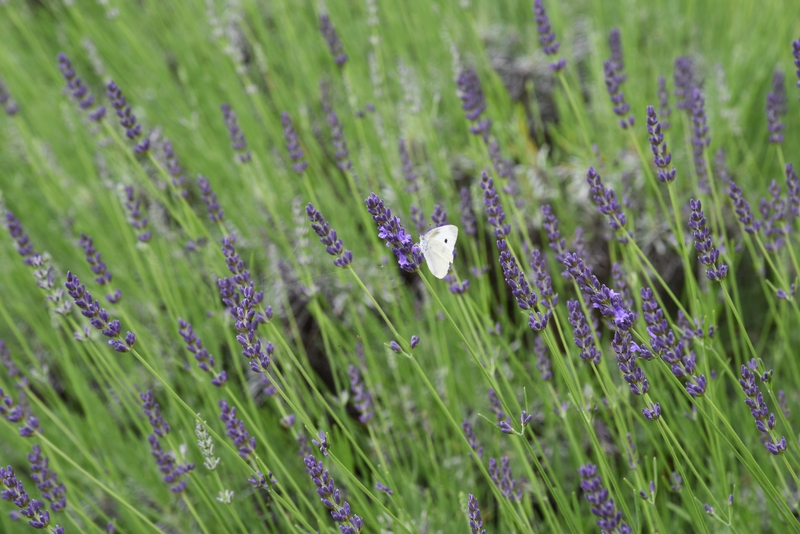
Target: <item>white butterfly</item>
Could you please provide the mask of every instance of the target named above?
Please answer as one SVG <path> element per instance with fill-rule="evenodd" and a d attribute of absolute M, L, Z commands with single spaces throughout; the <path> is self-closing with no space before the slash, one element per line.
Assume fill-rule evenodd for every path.
<path fill-rule="evenodd" d="M 447 225 L 435 228 L 420 237 L 420 246 L 429 269 L 436 278 L 441 279 L 445 277 L 453 260 L 453 253 L 458 234 L 458 228 L 454 225 Z"/>

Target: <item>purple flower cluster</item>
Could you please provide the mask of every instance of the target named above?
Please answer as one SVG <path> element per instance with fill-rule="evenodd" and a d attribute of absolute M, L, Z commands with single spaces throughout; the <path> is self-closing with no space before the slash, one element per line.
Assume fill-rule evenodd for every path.
<path fill-rule="evenodd" d="M 659 109 L 658 113 L 661 118 L 661 128 L 665 131 L 669 129 L 670 125 L 669 118 L 671 114 L 671 109 L 669 106 L 669 93 L 666 84 L 665 78 L 663 76 L 658 78 L 658 89 L 657 93 L 659 101 Z"/>
<path fill-rule="evenodd" d="M 37 417 L 29 413 L 29 409 L 23 408 L 22 402 L 16 404 L 11 396 L 4 393 L 0 387 L 0 415 L 8 421 L 12 423 L 23 423 L 19 430 L 20 437 L 31 437 L 41 431 L 39 421 Z M 24 401 L 24 392 L 20 392 L 20 400 Z"/>
<path fill-rule="evenodd" d="M 785 77 L 782 71 L 776 70 L 773 76 L 773 84 L 772 91 L 767 94 L 765 108 L 767 120 L 767 127 L 769 135 L 769 142 L 775 144 L 779 144 L 783 142 L 784 136 L 784 125 L 781 121 L 781 116 L 786 114 L 787 110 L 787 100 L 785 86 Z"/>
<path fill-rule="evenodd" d="M 339 169 L 346 172 L 352 168 L 352 162 L 349 157 L 349 151 L 346 140 L 344 136 L 343 126 L 331 105 L 327 102 L 327 98 L 323 98 L 323 110 L 325 114 L 325 120 L 331 133 L 331 138 L 334 149 L 334 156 L 337 162 Z"/>
<path fill-rule="evenodd" d="M 19 376 L 20 378 L 16 386 L 21 389 L 25 389 L 28 385 L 28 381 L 17 366 L 12 359 L 6 344 L 4 340 L 0 339 L 0 364 L 6 368 L 8 378 L 12 380 Z M 0 398 L 3 396 L 0 393 Z"/>
<path fill-rule="evenodd" d="M 307 168 L 308 163 L 304 158 L 304 152 L 299 142 L 298 137 L 290 116 L 287 112 L 282 112 L 281 117 L 286 148 L 293 163 L 293 170 L 298 173 L 302 173 Z"/>
<path fill-rule="evenodd" d="M 495 458 L 490 458 L 488 470 L 491 479 L 496 486 L 505 498 L 513 502 L 519 502 L 522 498 L 522 491 L 518 480 L 514 479 L 510 466 L 510 458 L 507 456 L 502 456 L 500 460 L 500 466 Z"/>
<path fill-rule="evenodd" d="M 624 213 L 613 189 L 605 187 L 600 176 L 593 167 L 589 167 L 586 176 L 587 182 L 589 183 L 591 196 L 600 213 L 606 216 L 610 227 L 615 231 L 623 231 L 616 239 L 621 243 L 627 243 L 629 240 L 629 233 L 623 229 L 627 223 L 627 219 Z"/>
<path fill-rule="evenodd" d="M 546 231 L 551 249 L 555 252 L 555 258 L 557 262 L 562 263 L 567 253 L 566 242 L 564 238 L 560 234 L 558 221 L 554 213 L 550 204 L 544 204 L 541 208 L 544 217 L 543 222 L 543 227 Z"/>
<path fill-rule="evenodd" d="M 705 102 L 702 92 L 698 87 L 692 88 L 690 113 L 693 125 L 693 132 L 691 140 L 693 151 L 693 158 L 699 186 L 704 191 L 708 190 L 708 173 L 705 158 L 705 148 L 709 146 L 710 142 L 709 130 L 704 106 Z"/>
<path fill-rule="evenodd" d="M 125 128 L 127 137 L 132 140 L 136 140 L 141 136 L 142 130 L 141 124 L 137 122 L 136 118 L 121 91 L 114 81 L 110 81 L 107 85 L 107 95 L 111 100 L 112 107 L 116 110 L 117 115 L 120 120 L 120 125 Z M 135 152 L 142 154 L 147 153 L 150 148 L 150 139 L 146 136 L 135 145 Z"/>
<path fill-rule="evenodd" d="M 553 293 L 551 277 L 548 273 L 544 254 L 539 250 L 534 248 L 531 253 L 531 260 L 530 265 L 533 270 L 536 284 L 539 289 L 539 294 L 542 304 L 546 309 L 550 310 L 554 309 L 558 302 L 558 295 Z"/>
<path fill-rule="evenodd" d="M 539 35 L 539 41 L 543 48 L 544 53 L 549 56 L 555 56 L 559 49 L 560 43 L 556 41 L 555 33 L 552 30 L 549 20 L 542 2 L 542 0 L 535 0 L 533 4 L 533 11 L 537 27 L 537 31 Z M 550 64 L 550 69 L 554 72 L 560 72 L 565 66 L 567 62 L 563 59 L 559 59 Z"/>
<path fill-rule="evenodd" d="M 586 499 L 591 505 L 591 512 L 599 518 L 596 522 L 603 533 L 632 534 L 632 528 L 623 521 L 621 512 L 616 510 L 614 499 L 610 498 L 608 489 L 603 487 L 601 478 L 597 473 L 597 467 L 589 462 L 579 468 L 578 472 L 582 480 L 580 485 Z"/>
<path fill-rule="evenodd" d="M 25 490 L 22 483 L 16 476 L 11 465 L 4 468 L 0 466 L 0 480 L 5 489 L 0 494 L 0 498 L 11 502 L 21 510 L 19 514 L 29 519 L 28 524 L 35 529 L 47 529 L 50 524 L 50 515 L 41 501 L 35 499 L 31 499 Z M 51 532 L 54 534 L 64 534 L 63 527 L 56 525 Z"/>
<path fill-rule="evenodd" d="M 728 270 L 728 266 L 724 264 L 717 265 L 719 260 L 719 250 L 714 247 L 710 235 L 710 231 L 707 227 L 700 200 L 690 199 L 690 207 L 692 211 L 690 216 L 689 227 L 692 231 L 695 248 L 698 254 L 698 261 L 709 268 L 706 271 L 706 277 L 712 281 L 721 281 L 726 277 Z"/>
<path fill-rule="evenodd" d="M 348 58 L 347 54 L 344 52 L 342 44 L 334 26 L 333 25 L 327 13 L 323 13 L 319 15 L 319 28 L 328 45 L 330 52 L 338 66 L 341 67 L 345 64 Z"/>
<path fill-rule="evenodd" d="M 141 232 L 136 236 L 140 242 L 148 242 L 152 236 L 152 232 L 146 229 L 148 225 L 148 220 L 141 206 L 142 198 L 135 198 L 133 186 L 125 186 L 125 205 L 129 215 L 129 221 L 132 227 Z"/>
<path fill-rule="evenodd" d="M 764 235 L 768 238 L 769 242 L 764 245 L 767 251 L 774 252 L 778 251 L 785 243 L 789 228 L 787 221 L 787 202 L 781 198 L 781 186 L 776 180 L 772 180 L 769 189 L 771 196 L 770 202 L 763 196 L 760 201 L 759 208 L 762 218 L 761 225 Z"/>
<path fill-rule="evenodd" d="M 306 207 L 306 214 L 311 222 L 311 226 L 314 231 L 319 237 L 322 244 L 326 245 L 326 249 L 327 253 L 336 258 L 333 263 L 335 266 L 344 268 L 351 264 L 353 257 L 351 251 L 343 249 L 343 244 L 342 240 L 338 238 L 336 230 L 331 229 L 329 225 L 320 213 L 310 202 Z"/>
<path fill-rule="evenodd" d="M 692 105 L 692 92 L 696 85 L 694 67 L 690 57 L 677 57 L 674 63 L 674 79 L 676 102 L 676 108 L 690 112 Z"/>
<path fill-rule="evenodd" d="M 361 532 L 364 526 L 363 519 L 351 511 L 350 504 L 342 498 L 341 492 L 335 486 L 334 480 L 330 475 L 327 469 L 324 469 L 322 461 L 317 461 L 313 455 L 308 455 L 304 459 L 307 472 L 316 486 L 321 501 L 329 510 L 334 521 L 340 523 L 339 528 L 341 534 L 357 534 Z"/>
<path fill-rule="evenodd" d="M 625 309 L 620 295 L 603 284 L 601 284 L 597 278 L 579 255 L 575 253 L 568 253 L 563 261 L 571 278 L 578 283 L 579 288 L 586 298 L 587 304 L 591 304 L 593 308 L 598 309 L 603 317 L 611 320 L 616 328 L 624 330 L 630 329 L 633 325 L 634 315 L 631 310 Z"/>
<path fill-rule="evenodd" d="M 226 429 L 226 435 L 231 438 L 238 449 L 238 454 L 245 460 L 249 459 L 256 446 L 256 441 L 255 437 L 251 437 L 245 428 L 243 422 L 236 417 L 236 408 L 229 405 L 225 399 L 221 399 L 218 404 L 221 410 L 220 419 L 225 423 Z"/>
<path fill-rule="evenodd" d="M 674 167 L 668 170 L 672 160 L 672 155 L 668 150 L 667 144 L 664 140 L 664 136 L 662 132 L 662 127 L 659 121 L 653 106 L 647 106 L 647 129 L 649 136 L 649 141 L 654 157 L 654 163 L 658 167 L 657 176 L 660 181 L 666 183 L 673 181 L 676 175 L 676 171 Z"/>
<path fill-rule="evenodd" d="M 626 80 L 627 76 L 623 74 L 624 67 L 623 54 L 621 40 L 621 34 L 619 28 L 614 28 L 610 31 L 608 41 L 611 54 L 611 58 L 610 59 L 617 74 L 618 79 L 620 83 Z"/>
<path fill-rule="evenodd" d="M 417 175 L 414 170 L 413 163 L 407 148 L 405 140 L 401 138 L 398 142 L 398 148 L 403 176 L 406 182 L 406 191 L 412 193 L 419 190 L 419 185 L 417 181 Z"/>
<path fill-rule="evenodd" d="M 786 450 L 787 444 L 785 437 L 782 436 L 779 441 L 773 441 L 771 433 L 776 424 L 774 414 L 770 413 L 761 393 L 756 383 L 756 376 L 754 372 L 758 366 L 756 360 L 752 359 L 747 365 L 741 365 L 741 373 L 742 377 L 739 381 L 741 387 L 746 396 L 745 402 L 750 409 L 758 429 L 762 434 L 761 439 L 762 443 L 769 452 L 774 455 L 780 455 Z M 762 377 L 762 381 L 767 377 L 767 372 Z"/>
<path fill-rule="evenodd" d="M 495 414 L 497 425 L 504 433 L 512 433 L 511 420 L 509 416 L 504 411 L 502 405 L 494 389 L 489 388 L 488 392 L 488 396 L 490 403 L 490 411 Z"/>
<path fill-rule="evenodd" d="M 785 167 L 785 172 L 788 197 L 788 206 L 789 210 L 787 216 L 791 218 L 795 218 L 800 217 L 800 180 L 791 163 L 787 163 Z"/>
<path fill-rule="evenodd" d="M 201 370 L 212 374 L 212 378 L 211 383 L 215 386 L 219 387 L 227 382 L 227 374 L 224 370 L 216 375 L 214 368 L 216 363 L 214 357 L 207 351 L 199 337 L 195 333 L 192 325 L 181 318 L 178 318 L 179 329 L 178 331 L 186 344 L 186 349 L 193 354 L 198 363 L 198 365 Z"/>
<path fill-rule="evenodd" d="M 183 173 L 183 170 L 180 166 L 171 141 L 165 138 L 161 144 L 167 172 L 171 177 L 172 184 L 182 198 L 188 198 L 189 194 L 186 178 Z"/>
<path fill-rule="evenodd" d="M 472 450 L 476 453 L 478 458 L 482 458 L 484 449 L 480 444 L 474 431 L 473 425 L 465 418 L 462 423 L 462 428 L 464 432 L 470 446 Z"/>
<path fill-rule="evenodd" d="M 102 261 L 101 253 L 97 251 L 93 244 L 92 238 L 82 233 L 80 240 L 80 244 L 83 249 L 87 261 L 90 265 L 91 270 L 95 275 L 95 280 L 99 285 L 104 286 L 112 281 L 112 274 L 107 269 L 105 262 Z M 118 289 L 113 292 L 105 295 L 106 299 L 111 303 L 118 303 L 122 296 L 121 291 Z"/>
<path fill-rule="evenodd" d="M 69 295 L 75 300 L 75 305 L 81 309 L 81 314 L 90 319 L 90 325 L 99 330 L 107 337 L 111 338 L 108 343 L 118 352 L 127 352 L 131 350 L 137 338 L 133 332 L 128 331 L 123 341 L 121 337 L 121 326 L 119 320 L 111 320 L 107 311 L 99 306 L 98 301 L 94 300 L 91 295 L 80 282 L 79 278 L 68 271 L 65 286 Z"/>
<path fill-rule="evenodd" d="M 750 205 L 744 197 L 742 189 L 732 180 L 728 181 L 729 196 L 733 202 L 735 211 L 737 218 L 743 226 L 744 231 L 750 234 L 756 234 L 760 227 L 760 222 L 754 218 Z"/>
<path fill-rule="evenodd" d="M 244 163 L 249 162 L 253 156 L 247 148 L 246 140 L 238 122 L 237 116 L 228 103 L 223 103 L 220 106 L 225 124 L 227 128 L 233 150 L 237 152 L 237 158 L 239 162 Z"/>
<path fill-rule="evenodd" d="M 143 410 L 154 430 L 148 437 L 151 449 L 151 454 L 155 459 L 164 482 L 170 485 L 170 491 L 177 494 L 181 494 L 185 491 L 187 483 L 185 479 L 181 480 L 182 476 L 192 471 L 196 465 L 189 463 L 178 463 L 174 453 L 164 451 L 159 440 L 167 435 L 170 429 L 168 424 L 161 415 L 160 405 L 155 400 L 151 390 L 149 390 L 140 394 Z"/>
<path fill-rule="evenodd" d="M 35 251 L 27 233 L 26 234 L 20 222 L 16 217 L 12 211 L 8 210 L 5 212 L 6 226 L 12 238 L 16 244 L 16 250 L 24 259 L 24 265 L 33 265 L 34 257 L 39 255 Z"/>
<path fill-rule="evenodd" d="M 636 362 L 642 350 L 638 344 L 633 341 L 629 330 L 623 330 L 619 329 L 614 332 L 614 337 L 611 343 L 612 348 L 615 352 L 619 369 L 623 373 L 623 377 L 629 384 L 631 392 L 635 395 L 644 395 L 649 389 L 649 383 L 642 370 Z"/>
<path fill-rule="evenodd" d="M 633 115 L 629 114 L 630 107 L 625 100 L 621 87 L 626 77 L 617 69 L 613 60 L 604 61 L 604 74 L 606 87 L 613 105 L 613 111 L 619 118 L 619 123 L 622 129 L 626 129 L 634 126 L 634 119 Z"/>
<path fill-rule="evenodd" d="M 28 456 L 31 468 L 31 479 L 36 483 L 37 487 L 42 493 L 42 497 L 50 503 L 53 512 L 63 511 L 66 507 L 66 488 L 64 484 L 59 482 L 57 474 L 49 468 L 49 458 L 41 454 L 41 447 L 37 444 L 32 446 L 32 451 Z"/>
<path fill-rule="evenodd" d="M 368 211 L 377 225 L 379 238 L 384 240 L 387 247 L 390 247 L 397 258 L 400 268 L 408 272 L 416 272 L 422 263 L 423 257 L 420 247 L 414 244 L 411 235 L 407 233 L 396 216 L 392 216 L 391 211 L 375 193 L 371 193 L 365 201 Z"/>
<path fill-rule="evenodd" d="M 63 52 L 59 52 L 57 59 L 58 66 L 63 76 L 67 83 L 67 88 L 76 102 L 81 109 L 86 111 L 91 110 L 95 103 L 95 97 L 89 92 L 88 88 L 81 78 L 77 75 L 69 59 Z M 89 112 L 90 119 L 94 121 L 100 121 L 105 115 L 106 110 L 104 106 L 97 106 L 97 108 Z M 14 113 L 8 113 L 10 116 Z"/>
<path fill-rule="evenodd" d="M 14 116 L 19 110 L 19 106 L 17 102 L 12 98 L 10 93 L 8 89 L 0 78 L 0 104 L 8 116 Z"/>
<path fill-rule="evenodd" d="M 484 529 L 478 500 L 471 492 L 468 496 L 468 511 L 471 534 L 486 534 L 486 530 Z"/>
<path fill-rule="evenodd" d="M 350 388 L 353 395 L 354 404 L 357 412 L 359 413 L 359 422 L 366 424 L 374 417 L 374 411 L 372 398 L 362 381 L 358 368 L 351 364 L 348 371 L 350 382 Z"/>
<path fill-rule="evenodd" d="M 575 344 L 581 351 L 579 356 L 584 360 L 595 364 L 599 364 L 601 359 L 601 352 L 597 350 L 591 330 L 581 309 L 579 301 L 571 299 L 567 301 L 568 317 L 569 321 L 573 328 L 573 336 Z"/>
<path fill-rule="evenodd" d="M 797 87 L 800 88 L 800 39 L 792 42 L 792 51 L 794 59 L 794 65 L 796 68 L 796 74 L 799 79 L 797 83 Z"/>
<path fill-rule="evenodd" d="M 499 257 L 499 261 L 503 271 L 504 278 L 511 289 L 512 293 L 521 309 L 526 311 L 535 307 L 538 301 L 536 293 L 531 289 L 524 272 L 519 269 L 515 258 L 509 249 L 505 239 L 498 239 L 497 246 L 500 252 Z"/>
<path fill-rule="evenodd" d="M 457 78 L 457 84 L 462 104 L 462 108 L 468 121 L 474 123 L 470 128 L 470 132 L 476 135 L 481 135 L 484 141 L 488 141 L 491 124 L 491 119 L 485 119 L 481 120 L 481 116 L 486 108 L 486 102 L 479 77 L 473 67 L 462 68 Z"/>
<path fill-rule="evenodd" d="M 503 239 L 511 233 L 511 226 L 505 222 L 506 216 L 494 185 L 493 179 L 489 176 L 487 172 L 483 170 L 482 175 L 481 187 L 484 191 L 484 200 L 489 222 L 494 228 L 495 237 L 499 239 Z"/>
<path fill-rule="evenodd" d="M 201 191 L 201 197 L 206 207 L 209 219 L 214 223 L 221 223 L 225 217 L 224 211 L 217 200 L 216 194 L 211 188 L 209 179 L 199 174 L 198 173 L 197 184 Z"/>

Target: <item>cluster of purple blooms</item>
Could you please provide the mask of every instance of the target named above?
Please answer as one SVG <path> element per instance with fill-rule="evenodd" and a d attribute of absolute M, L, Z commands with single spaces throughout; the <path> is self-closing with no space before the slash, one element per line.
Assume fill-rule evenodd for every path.
<path fill-rule="evenodd" d="M 728 266 L 724 264 L 719 264 L 719 250 L 714 247 L 702 208 L 701 200 L 692 199 L 690 202 L 690 207 L 692 211 L 689 223 L 698 257 L 698 261 L 707 267 L 706 272 L 706 277 L 712 281 L 721 281 L 726 277 L 728 270 Z"/>
<path fill-rule="evenodd" d="M 306 214 L 311 222 L 311 226 L 314 231 L 320 238 L 320 242 L 326 246 L 326 252 L 336 258 L 333 263 L 337 267 L 345 268 L 351 264 L 353 259 L 352 252 L 344 249 L 342 240 L 338 238 L 336 230 L 331 229 L 329 225 L 319 211 L 310 203 L 306 206 Z"/>
<path fill-rule="evenodd" d="M 594 202 L 597 206 L 598 212 L 606 216 L 608 223 L 612 230 L 619 233 L 616 238 L 619 242 L 624 244 L 629 242 L 629 234 L 625 227 L 627 223 L 627 217 L 623 212 L 621 206 L 613 189 L 605 187 L 600 176 L 592 166 L 587 171 L 586 178 L 590 188 L 590 193 Z"/>
<path fill-rule="evenodd" d="M 323 465 L 322 461 L 318 461 L 313 455 L 309 454 L 304 459 L 307 472 L 316 486 L 321 501 L 329 510 L 334 521 L 338 523 L 341 534 L 357 534 L 361 532 L 364 526 L 363 519 L 351 511 L 350 504 L 343 498 L 339 489 L 335 488 L 335 482 Z"/>
<path fill-rule="evenodd" d="M 131 106 L 127 104 L 126 98 L 122 94 L 121 90 L 114 81 L 110 81 L 107 85 L 106 95 L 111 99 L 111 104 L 120 120 L 120 125 L 125 128 L 127 137 L 132 140 L 136 140 L 142 135 L 142 127 L 132 112 Z M 142 154 L 147 153 L 150 148 L 150 139 L 146 136 L 135 144 L 135 152 Z"/>
<path fill-rule="evenodd" d="M 660 124 L 653 106 L 647 106 L 647 129 L 649 136 L 649 141 L 654 157 L 654 163 L 658 169 L 657 176 L 660 181 L 666 183 L 672 182 L 676 175 L 676 171 L 674 167 L 668 170 L 672 160 L 672 155 L 668 150 L 667 144 L 662 133 L 662 124 Z"/>
<path fill-rule="evenodd" d="M 129 215 L 129 221 L 132 227 L 138 231 L 137 238 L 140 242 L 148 242 L 152 236 L 152 232 L 147 230 L 148 220 L 143 210 L 141 197 L 136 198 L 134 194 L 134 188 L 131 186 L 125 186 L 125 205 Z"/>
<path fill-rule="evenodd" d="M 102 260 L 101 253 L 97 251 L 93 244 L 93 239 L 85 234 L 81 234 L 80 244 L 83 249 L 87 261 L 90 265 L 90 267 L 95 276 L 94 280 L 100 285 L 104 286 L 108 284 L 112 281 L 112 276 L 111 272 L 107 270 L 107 266 Z M 111 303 L 118 303 L 122 296 L 121 291 L 117 289 L 112 293 L 106 294 L 105 297 Z"/>
<path fill-rule="evenodd" d="M 304 158 L 304 152 L 299 142 L 298 137 L 290 116 L 287 112 L 282 112 L 281 117 L 286 148 L 292 162 L 294 172 L 301 173 L 307 168 L 308 163 Z"/>
<path fill-rule="evenodd" d="M 471 492 L 468 496 L 468 511 L 471 534 L 486 534 L 486 530 L 484 529 L 478 500 Z"/>
<path fill-rule="evenodd" d="M 35 444 L 32 448 L 31 452 L 28 456 L 31 468 L 31 479 L 35 482 L 37 487 L 42 493 L 42 497 L 50 503 L 52 512 L 58 512 L 66 509 L 66 488 L 64 484 L 60 482 L 56 473 L 49 468 L 49 458 L 41 454 L 41 445 Z"/>
<path fill-rule="evenodd" d="M 773 75 L 773 84 L 772 91 L 767 94 L 765 108 L 767 120 L 767 127 L 769 135 L 768 139 L 770 143 L 779 144 L 783 142 L 784 136 L 784 126 L 780 118 L 787 113 L 787 99 L 785 87 L 785 77 L 783 72 L 776 70 Z"/>
<path fill-rule="evenodd" d="M 510 465 L 510 458 L 507 456 L 501 456 L 499 466 L 496 458 L 490 458 L 488 470 L 491 479 L 505 498 L 513 502 L 520 502 L 522 498 L 522 491 L 519 481 L 513 477 Z"/>
<path fill-rule="evenodd" d="M 36 416 L 31 414 L 24 395 L 24 391 L 20 391 L 20 402 L 16 404 L 11 396 L 3 392 L 2 388 L 0 388 L 0 415 L 9 422 L 13 424 L 22 423 L 18 430 L 21 437 L 32 437 L 41 431 L 39 420 Z"/>
<path fill-rule="evenodd" d="M 331 20 L 327 13 L 323 13 L 319 15 L 319 28 L 328 45 L 330 52 L 338 66 L 341 67 L 345 64 L 348 58 L 347 54 L 344 51 L 341 41 Z"/>
<path fill-rule="evenodd" d="M 50 513 L 45 508 L 43 503 L 36 499 L 32 499 L 24 489 L 22 482 L 17 478 L 12 467 L 8 466 L 4 468 L 0 466 L 0 483 L 5 488 L 0 493 L 0 497 L 4 500 L 12 502 L 20 511 L 18 514 L 28 518 L 28 524 L 35 529 L 47 529 L 50 525 Z M 54 534 L 64 534 L 64 528 L 57 525 L 50 531 Z M 16 518 L 18 517 L 17 512 L 12 512 L 12 517 Z"/>
<path fill-rule="evenodd" d="M 365 424 L 372 420 L 374 413 L 373 403 L 371 395 L 367 390 L 361 378 L 358 368 L 351 364 L 348 369 L 348 373 L 350 381 L 350 388 L 353 395 L 354 406 L 359 415 L 359 421 Z"/>
<path fill-rule="evenodd" d="M 325 116 L 325 121 L 331 133 L 331 138 L 334 149 L 334 156 L 340 170 L 345 171 L 352 169 L 352 162 L 349 157 L 349 151 L 344 133 L 343 126 L 330 101 L 330 97 L 326 85 L 322 83 L 322 96 L 321 100 L 323 112 Z"/>
<path fill-rule="evenodd" d="M 187 482 L 182 477 L 193 470 L 195 465 L 187 462 L 179 463 L 176 458 L 174 452 L 167 452 L 163 450 L 160 440 L 167 436 L 170 429 L 169 424 L 162 418 L 160 406 L 155 400 L 151 390 L 149 390 L 140 394 L 143 410 L 153 428 L 153 433 L 148 436 L 151 449 L 151 454 L 155 459 L 164 482 L 170 486 L 170 491 L 176 494 L 181 494 L 186 490 Z"/>
<path fill-rule="evenodd" d="M 164 138 L 161 144 L 167 172 L 171 177 L 171 182 L 174 187 L 182 198 L 188 198 L 189 194 L 189 190 L 187 186 L 187 181 L 180 166 L 171 141 L 168 139 Z"/>
<path fill-rule="evenodd" d="M 69 58 L 61 51 L 57 57 L 58 66 L 63 76 L 67 83 L 67 88 L 73 98 L 81 109 L 85 111 L 91 110 L 95 104 L 95 99 L 82 79 L 76 73 Z M 93 110 L 89 112 L 89 118 L 94 121 L 100 121 L 105 115 L 106 110 L 104 106 L 100 105 Z"/>
<path fill-rule="evenodd" d="M 626 79 L 626 75 L 622 72 L 624 67 L 621 47 L 620 34 L 618 29 L 613 29 L 609 37 L 609 42 L 611 50 L 611 59 L 604 61 L 604 74 L 606 87 L 613 105 L 613 110 L 616 115 L 620 117 L 619 122 L 622 129 L 627 129 L 634 126 L 634 116 L 629 114 L 630 107 L 625 100 L 624 94 L 621 88 L 622 84 Z"/>
<path fill-rule="evenodd" d="M 368 210 L 378 229 L 378 237 L 385 241 L 387 247 L 391 248 L 398 261 L 400 268 L 408 272 L 416 272 L 424 260 L 420 247 L 414 244 L 411 236 L 402 225 L 398 217 L 392 215 L 391 211 L 376 194 L 372 193 L 365 201 Z"/>
<path fill-rule="evenodd" d="M 470 66 L 461 70 L 457 79 L 457 84 L 462 104 L 462 109 L 465 111 L 466 119 L 474 124 L 470 127 L 470 132 L 476 135 L 481 135 L 484 141 L 488 141 L 491 127 L 491 119 L 481 119 L 482 114 L 486 108 L 486 103 L 480 80 L 475 70 Z"/>
<path fill-rule="evenodd" d="M 216 194 L 213 190 L 210 185 L 209 179 L 199 174 L 198 173 L 197 184 L 201 192 L 201 196 L 206 208 L 209 219 L 212 223 L 220 223 L 224 221 L 225 215 L 224 211 L 217 200 Z"/>
<path fill-rule="evenodd" d="M 590 462 L 578 468 L 578 472 L 582 479 L 580 485 L 586 499 L 592 506 L 591 512 L 599 518 L 596 522 L 602 532 L 624 534 L 632 534 L 632 528 L 623 521 L 621 512 L 616 510 L 614 499 L 610 497 L 608 489 L 603 487 L 601 478 L 597 473 L 597 467 Z"/>
<path fill-rule="evenodd" d="M 237 158 L 239 162 L 244 163 L 248 162 L 253 158 L 250 152 L 247 148 L 247 144 L 243 133 L 239 125 L 236 114 L 228 103 L 223 103 L 220 106 L 225 124 L 228 129 L 228 134 L 231 140 L 231 146 L 237 154 Z"/>
<path fill-rule="evenodd" d="M 195 333 L 192 325 L 181 318 L 178 319 L 179 329 L 179 333 L 186 344 L 186 349 L 193 354 L 198 363 L 198 365 L 201 370 L 212 374 L 212 378 L 211 383 L 215 386 L 219 387 L 223 385 L 227 382 L 227 372 L 223 370 L 216 375 L 214 367 L 216 362 L 214 358 L 203 345 L 202 341 Z"/>
<path fill-rule="evenodd" d="M 242 421 L 236 417 L 236 408 L 229 405 L 225 399 L 221 399 L 218 404 L 221 410 L 220 419 L 225 423 L 226 429 L 226 435 L 232 439 L 238 450 L 239 456 L 246 460 L 249 459 L 254 452 L 257 444 L 255 437 L 250 436 L 248 431 L 246 430 Z"/>
<path fill-rule="evenodd" d="M 754 359 L 741 366 L 741 378 L 739 382 L 746 397 L 745 402 L 750 409 L 755 420 L 756 426 L 761 433 L 761 441 L 765 448 L 773 455 L 780 455 L 787 449 L 787 441 L 783 436 L 777 441 L 773 440 L 771 433 L 776 423 L 774 414 L 770 413 L 756 382 L 757 361 Z M 771 370 L 760 375 L 761 382 L 767 382 L 771 377 Z"/>
<path fill-rule="evenodd" d="M 544 53 L 549 56 L 555 56 L 559 49 L 560 45 L 556 40 L 555 33 L 553 32 L 543 5 L 542 0 L 535 0 L 533 4 L 533 11 L 537 27 L 537 31 L 539 35 L 539 41 L 543 48 Z M 566 62 L 563 58 L 555 61 L 550 64 L 550 69 L 554 72 L 558 72 L 564 69 Z"/>
<path fill-rule="evenodd" d="M 69 294 L 74 300 L 76 306 L 81 309 L 81 314 L 90 319 L 90 324 L 104 335 L 110 339 L 108 343 L 118 352 L 128 352 L 133 348 L 137 336 L 129 330 L 123 340 L 121 336 L 121 325 L 119 320 L 111 320 L 107 311 L 99 305 L 98 301 L 94 299 L 86 289 L 77 276 L 68 271 L 65 286 Z"/>

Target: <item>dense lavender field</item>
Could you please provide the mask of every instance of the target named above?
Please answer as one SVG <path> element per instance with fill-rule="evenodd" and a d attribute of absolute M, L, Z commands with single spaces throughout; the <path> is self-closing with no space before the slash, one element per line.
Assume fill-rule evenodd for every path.
<path fill-rule="evenodd" d="M 800 21 L 795 0 L 556 1 L 215 0 L 180 2 L 101 0 L 0 0 L 0 379 L 0 532 L 273 533 L 799 532 L 800 414 L 800 309 L 794 295 L 800 266 L 794 244 L 800 224 Z"/>

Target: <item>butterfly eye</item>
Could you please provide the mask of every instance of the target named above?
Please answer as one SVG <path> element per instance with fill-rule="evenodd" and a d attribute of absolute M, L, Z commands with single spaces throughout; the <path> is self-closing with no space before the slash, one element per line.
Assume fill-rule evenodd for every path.
<path fill-rule="evenodd" d="M 444 242 L 447 243 L 448 241 L 449 240 L 445 239 Z"/>

